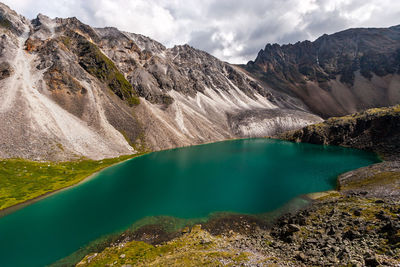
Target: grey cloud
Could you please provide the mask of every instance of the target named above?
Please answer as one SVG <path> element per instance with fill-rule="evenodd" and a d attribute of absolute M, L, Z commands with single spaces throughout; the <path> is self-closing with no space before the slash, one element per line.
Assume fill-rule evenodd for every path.
<path fill-rule="evenodd" d="M 325 33 L 330 34 L 351 27 L 384 27 L 400 24 L 400 1 L 386 0 L 351 0 L 345 1 L 329 0 L 204 0 L 200 2 L 195 0 L 84 0 L 54 1 L 50 2 L 46 0 L 1 0 L 29 18 L 34 18 L 38 12 L 54 17 L 76 16 L 84 22 L 96 27 L 113 26 L 121 29 L 146 35 L 169 46 L 186 43 L 210 53 L 224 60 L 235 63 L 244 63 L 255 58 L 259 50 L 265 47 L 266 43 L 293 43 L 307 39 L 313 40 Z"/>
<path fill-rule="evenodd" d="M 338 10 L 333 11 L 324 13 L 324 16 L 320 16 L 319 14 L 313 13 L 308 14 L 304 16 L 303 20 L 306 27 L 298 34 L 293 34 L 290 39 L 288 36 L 281 39 L 281 42 L 293 42 L 307 38 L 312 40 L 326 33 L 330 34 L 338 31 L 343 30 L 351 26 L 348 20 L 342 16 Z"/>
<path fill-rule="evenodd" d="M 214 40 L 212 40 L 212 36 L 217 32 L 217 28 L 212 28 L 207 30 L 201 31 L 194 31 L 191 33 L 191 37 L 189 41 L 188 42 L 189 45 L 194 46 L 199 49 L 206 51 L 213 51 L 219 49 L 223 49 L 223 45 L 219 42 L 217 42 Z"/>

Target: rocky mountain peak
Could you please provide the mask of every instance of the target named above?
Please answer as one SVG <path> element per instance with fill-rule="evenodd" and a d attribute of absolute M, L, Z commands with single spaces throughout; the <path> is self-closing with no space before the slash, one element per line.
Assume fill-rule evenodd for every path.
<path fill-rule="evenodd" d="M 350 29 L 330 35 L 325 34 L 313 42 L 305 41 L 287 45 L 267 44 L 264 50 L 259 52 L 255 61 L 251 61 L 246 65 L 246 69 L 266 82 L 273 88 L 292 94 L 300 98 L 315 112 L 325 117 L 341 115 L 372 107 L 390 105 L 400 102 L 400 96 L 396 93 L 388 95 L 388 91 L 383 92 L 377 88 L 386 88 L 390 91 L 394 90 L 395 81 L 391 82 L 392 78 L 400 74 L 400 30 L 395 26 L 390 28 L 360 28 Z M 323 106 L 316 102 L 324 101 Z M 365 88 L 362 94 L 361 87 Z"/>
<path fill-rule="evenodd" d="M 400 31 L 400 24 L 398 25 L 397 25 L 390 27 L 390 29 L 398 31 Z"/>
<path fill-rule="evenodd" d="M 18 35 L 21 35 L 25 30 L 26 25 L 29 21 L 24 17 L 18 14 L 13 10 L 11 9 L 6 5 L 0 2 L 0 28 L 9 30 Z"/>

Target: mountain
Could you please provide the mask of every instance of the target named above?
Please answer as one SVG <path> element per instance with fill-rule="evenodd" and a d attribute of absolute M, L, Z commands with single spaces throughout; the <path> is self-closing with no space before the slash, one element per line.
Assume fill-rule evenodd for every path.
<path fill-rule="evenodd" d="M 256 59 L 243 67 L 254 76 L 262 80 L 273 89 L 285 92 L 300 99 L 314 112 L 324 117 L 338 116 L 345 115 L 370 108 L 400 104 L 400 25 L 388 28 L 362 28 L 350 29 L 330 35 L 325 34 L 313 42 L 307 41 L 287 45 L 269 44 L 259 52 Z"/>
<path fill-rule="evenodd" d="M 302 127 L 308 124 L 321 121 L 320 117 L 312 114 L 302 101 L 286 93 L 272 90 L 240 68 L 221 61 L 207 53 L 186 45 L 169 48 L 145 36 L 120 31 L 114 28 L 93 28 L 74 18 L 50 18 L 40 14 L 34 20 L 29 20 L 0 3 L 0 126 L 0 158 L 18 157 L 39 160 L 66 160 L 84 157 L 98 159 L 149 150 L 157 150 L 240 137 L 264 136 Z"/>

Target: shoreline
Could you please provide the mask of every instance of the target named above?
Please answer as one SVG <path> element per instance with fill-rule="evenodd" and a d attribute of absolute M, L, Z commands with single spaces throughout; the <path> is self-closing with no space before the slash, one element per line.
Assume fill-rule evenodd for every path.
<path fill-rule="evenodd" d="M 145 154 L 140 154 L 136 156 L 134 154 L 132 157 L 122 161 L 114 163 L 108 166 L 102 168 L 92 173 L 84 178 L 78 182 L 74 184 L 54 190 L 55 191 L 50 191 L 46 193 L 19 203 L 9 207 L 0 210 L 0 219 L 14 212 L 27 206 L 35 203 L 41 200 L 51 196 L 53 195 L 80 185 L 85 183 L 96 177 L 100 172 L 105 170 L 106 169 L 117 165 L 139 157 L 150 153 L 143 153 Z"/>
<path fill-rule="evenodd" d="M 190 145 L 164 149 L 160 150 L 146 152 L 136 156 L 134 155 L 130 158 L 113 164 L 109 166 L 102 168 L 84 178 L 77 183 L 61 188 L 46 193 L 33 198 L 14 205 L 1 210 L 0 211 L 0 218 L 12 213 L 27 206 L 35 203 L 45 198 L 49 197 L 53 195 L 80 185 L 92 179 L 100 172 L 106 169 L 135 158 L 150 154 L 155 152 L 159 152 L 179 149 L 199 146 L 219 143 L 232 141 L 245 140 L 263 139 L 276 140 L 284 141 L 292 143 L 297 143 L 295 142 L 268 136 L 264 137 L 249 137 L 233 138 L 222 140 Z M 325 191 L 321 192 L 316 192 L 303 195 L 311 201 L 316 200 L 309 196 L 309 195 L 321 193 L 324 193 Z M 378 154 L 377 154 L 379 158 L 383 161 Z M 336 178 L 338 179 L 340 175 Z"/>

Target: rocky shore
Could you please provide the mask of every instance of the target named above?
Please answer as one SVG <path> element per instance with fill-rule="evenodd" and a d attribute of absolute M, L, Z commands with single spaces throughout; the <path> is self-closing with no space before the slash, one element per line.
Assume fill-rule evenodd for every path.
<path fill-rule="evenodd" d="M 362 192 L 332 191 L 315 200 L 312 205 L 293 214 L 287 214 L 279 218 L 272 226 L 254 216 L 238 215 L 213 219 L 203 224 L 181 230 L 172 234 L 164 231 L 160 225 L 144 226 L 133 233 L 125 232 L 121 238 L 103 251 L 86 256 L 77 266 L 95 266 L 102 264 L 112 266 L 150 266 L 171 264 L 176 266 L 221 265 L 242 266 L 268 266 L 272 265 L 285 266 L 400 266 L 400 202 L 398 198 L 390 196 L 370 197 Z M 139 253 L 137 249 L 145 244 L 149 245 Z M 153 255 L 154 249 L 160 253 Z M 120 258 L 129 253 L 129 257 Z"/>

